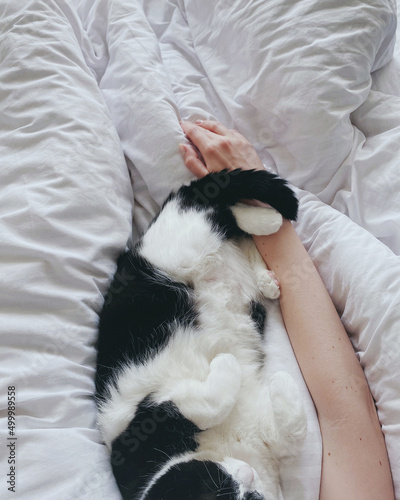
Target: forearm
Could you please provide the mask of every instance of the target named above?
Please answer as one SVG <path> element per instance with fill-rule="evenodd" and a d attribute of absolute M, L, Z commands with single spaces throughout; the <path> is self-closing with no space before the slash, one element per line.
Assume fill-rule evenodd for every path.
<path fill-rule="evenodd" d="M 271 236 L 254 238 L 259 251 L 270 269 L 275 272 L 281 287 L 280 305 L 287 330 L 295 353 L 304 377 L 308 385 L 320 417 L 335 417 L 336 411 L 341 412 L 333 398 L 347 397 L 352 398 L 359 384 L 365 383 L 365 377 L 348 339 L 339 317 L 316 269 L 290 223 L 286 221 L 279 232 Z M 327 397 L 327 387 L 329 387 L 329 397 Z M 350 386 L 349 381 L 355 381 Z"/>
<path fill-rule="evenodd" d="M 323 471 L 321 485 L 321 499 L 364 499 L 393 499 L 393 491 L 385 444 L 365 376 L 332 302 L 318 273 L 290 223 L 286 220 L 278 233 L 265 237 L 254 237 L 257 247 L 270 269 L 275 272 L 281 286 L 280 305 L 287 330 L 297 359 L 317 410 L 323 438 Z"/>

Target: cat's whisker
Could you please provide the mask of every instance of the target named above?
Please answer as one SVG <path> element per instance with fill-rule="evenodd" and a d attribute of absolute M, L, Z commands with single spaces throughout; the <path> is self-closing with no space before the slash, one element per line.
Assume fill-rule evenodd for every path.
<path fill-rule="evenodd" d="M 208 468 L 206 463 L 204 461 L 204 466 L 210 478 L 217 489 L 218 489 L 218 485 L 215 482 L 215 481 L 212 476 Z"/>
<path fill-rule="evenodd" d="M 165 451 L 158 448 L 154 448 L 154 450 L 159 452 L 163 454 L 164 454 L 170 461 L 172 457 L 168 455 Z"/>

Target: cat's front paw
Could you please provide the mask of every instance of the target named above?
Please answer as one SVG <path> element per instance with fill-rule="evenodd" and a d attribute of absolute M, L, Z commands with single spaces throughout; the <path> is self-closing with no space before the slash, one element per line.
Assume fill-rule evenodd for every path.
<path fill-rule="evenodd" d="M 273 271 L 272 271 L 266 269 L 261 272 L 259 270 L 257 277 L 257 284 L 260 291 L 265 298 L 270 299 L 275 299 L 279 298 L 280 294 L 280 287 L 279 282 L 276 277 Z"/>
<path fill-rule="evenodd" d="M 277 232 L 280 228 L 282 224 L 282 215 L 274 209 L 262 206 L 252 206 L 240 203 L 238 203 L 231 208 L 239 227 L 248 234 L 257 235 L 269 235 Z"/>

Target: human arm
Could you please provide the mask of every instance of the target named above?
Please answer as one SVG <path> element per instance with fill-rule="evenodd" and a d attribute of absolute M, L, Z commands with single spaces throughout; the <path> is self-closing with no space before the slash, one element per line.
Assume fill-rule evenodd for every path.
<path fill-rule="evenodd" d="M 257 246 L 268 267 L 275 272 L 281 286 L 280 304 L 287 331 L 300 367 L 317 410 L 323 443 L 323 459 L 320 496 L 320 500 L 393 500 L 394 496 L 389 464 L 384 440 L 371 394 L 362 369 L 334 306 L 316 269 L 289 221 L 284 221 L 282 228 L 274 235 L 254 237 Z M 204 159 L 205 166 L 192 146 L 187 146 L 185 163 L 194 174 L 200 177 L 211 171 L 227 168 L 264 168 L 260 160 L 256 160 L 246 140 L 241 136 L 214 122 L 204 122 L 198 125 L 188 124 L 184 122 L 183 129 L 197 147 Z"/>
<path fill-rule="evenodd" d="M 394 498 L 393 488 L 386 448 L 373 400 L 364 374 L 334 306 L 316 269 L 289 221 L 284 221 L 282 228 L 273 235 L 254 238 L 261 255 L 280 281 L 281 291 L 280 305 L 286 328 L 301 370 L 317 410 L 323 444 L 323 460 L 320 495 L 320 500 L 390 500 Z"/>

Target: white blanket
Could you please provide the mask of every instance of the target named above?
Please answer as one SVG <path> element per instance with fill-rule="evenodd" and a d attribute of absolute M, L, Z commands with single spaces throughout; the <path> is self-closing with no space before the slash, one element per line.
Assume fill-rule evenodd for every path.
<path fill-rule="evenodd" d="M 400 180 L 399 171 L 400 101 L 396 61 L 389 63 L 394 45 L 395 21 L 394 5 L 389 0 L 343 1 L 265 1 L 155 0 L 97 0 L 0 2 L 0 146 L 1 308 L 1 442 L 7 456 L 7 386 L 17 387 L 17 452 L 16 488 L 19 498 L 96 499 L 120 499 L 95 424 L 95 409 L 92 398 L 95 355 L 96 319 L 117 256 L 129 240 L 132 205 L 130 180 L 134 191 L 134 237 L 141 233 L 169 191 L 190 179 L 177 150 L 184 139 L 178 120 L 212 117 L 240 130 L 256 147 L 267 168 L 279 173 L 300 189 L 301 211 L 296 228 L 321 274 L 355 346 L 375 398 L 386 439 L 397 495 L 400 500 L 400 343 L 398 333 L 400 326 Z M 278 307 L 272 307 L 267 328 L 268 375 L 282 368 L 290 372 L 299 383 L 309 414 L 308 433 L 301 457 L 293 464 L 282 468 L 282 493 L 284 500 L 316 500 L 319 488 L 321 443 L 315 412 L 286 335 Z M 1 497 L 13 498 L 4 478 Z M 10 465 L 1 461 L 1 477 L 6 478 Z M 295 272 L 292 281 L 301 280 L 301 268 Z"/>

